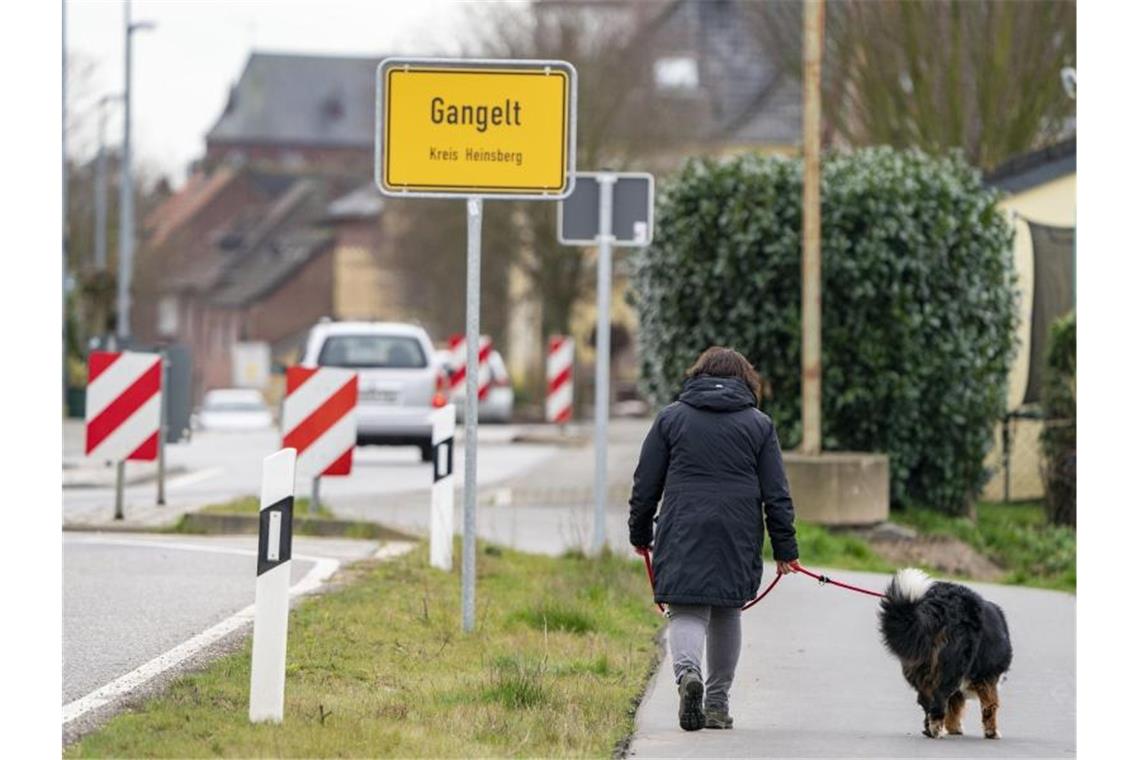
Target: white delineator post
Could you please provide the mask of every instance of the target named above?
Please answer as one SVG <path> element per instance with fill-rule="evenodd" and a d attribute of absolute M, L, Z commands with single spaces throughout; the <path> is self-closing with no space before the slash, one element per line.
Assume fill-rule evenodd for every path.
<path fill-rule="evenodd" d="M 545 418 L 548 423 L 567 424 L 572 418 L 574 342 L 572 337 L 561 335 L 553 335 L 549 338 L 546 362 L 547 391 L 545 409 Z"/>
<path fill-rule="evenodd" d="M 251 722 L 282 722 L 283 718 L 292 534 L 292 525 L 297 451 L 286 447 L 263 460 L 254 624 L 250 692 L 249 718 Z"/>
<path fill-rule="evenodd" d="M 451 571 L 453 562 L 454 510 L 455 479 L 454 474 L 454 440 L 456 425 L 456 410 L 454 404 L 448 404 L 433 413 L 432 445 L 433 449 L 433 482 L 431 494 L 431 508 L 430 565 L 446 571 Z"/>

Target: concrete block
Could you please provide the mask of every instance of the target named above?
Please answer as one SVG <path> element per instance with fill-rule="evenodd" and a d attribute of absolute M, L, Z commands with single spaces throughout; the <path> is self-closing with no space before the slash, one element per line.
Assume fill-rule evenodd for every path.
<path fill-rule="evenodd" d="M 853 452 L 825 452 L 817 456 L 810 456 L 794 452 L 784 452 L 784 460 L 797 520 L 835 526 L 857 526 L 872 525 L 887 520 L 889 515 L 889 457 L 884 454 Z"/>

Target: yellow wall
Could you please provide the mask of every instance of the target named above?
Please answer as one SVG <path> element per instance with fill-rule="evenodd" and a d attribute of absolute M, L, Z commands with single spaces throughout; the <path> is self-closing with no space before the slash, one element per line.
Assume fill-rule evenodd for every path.
<path fill-rule="evenodd" d="M 1062 227 L 1076 227 L 1076 176 L 1075 172 L 1010 196 L 998 205 L 1012 217 L 1015 228 L 1013 252 L 1020 296 L 1020 317 L 1017 352 L 1009 377 L 1008 409 L 1015 409 L 1021 403 L 1028 381 L 1029 348 L 1033 291 L 1033 268 L 1032 245 L 1027 220 Z M 1020 420 L 1013 423 L 1011 434 L 1011 499 L 1039 498 L 1044 494 L 1039 468 L 1038 437 L 1041 427 L 1038 421 Z M 983 492 L 983 499 L 998 500 L 1003 497 L 1003 476 L 1001 470 L 1001 424 L 995 430 L 994 446 L 987 459 L 987 464 L 995 473 Z"/>
<path fill-rule="evenodd" d="M 363 247 L 342 245 L 335 250 L 334 291 L 334 312 L 338 319 L 374 320 L 396 318 L 399 305 L 389 273 L 382 270 L 369 250 Z"/>

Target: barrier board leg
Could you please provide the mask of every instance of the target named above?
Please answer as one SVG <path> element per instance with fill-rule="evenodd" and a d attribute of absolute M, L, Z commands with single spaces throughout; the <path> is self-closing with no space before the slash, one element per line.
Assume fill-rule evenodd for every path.
<path fill-rule="evenodd" d="M 115 507 L 114 520 L 120 520 L 124 519 L 124 511 L 123 506 L 124 494 L 125 462 L 121 460 L 116 463 Z"/>
<path fill-rule="evenodd" d="M 251 722 L 281 722 L 283 718 L 287 633 L 291 563 L 292 523 L 295 482 L 296 449 L 287 448 L 265 458 L 263 462 L 255 608 L 250 689 L 249 718 Z"/>
<path fill-rule="evenodd" d="M 453 459 L 456 418 L 454 405 L 449 404 L 434 413 L 432 438 L 433 452 L 433 482 L 431 494 L 431 516 L 430 565 L 446 571 L 452 570 L 452 562 L 454 527 L 454 464 Z"/>

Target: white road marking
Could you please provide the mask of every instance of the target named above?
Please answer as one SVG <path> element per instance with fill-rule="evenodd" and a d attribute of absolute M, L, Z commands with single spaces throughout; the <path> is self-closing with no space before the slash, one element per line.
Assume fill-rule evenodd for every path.
<path fill-rule="evenodd" d="M 225 471 L 220 466 L 188 473 L 169 479 L 166 484 L 167 490 L 178 489 L 202 481 L 215 477 Z"/>
<path fill-rule="evenodd" d="M 113 702 L 188 659 L 197 653 L 253 620 L 255 606 L 251 604 L 217 624 L 135 669 L 88 694 L 63 706 L 61 723 L 65 725 L 90 712 Z M 70 543 L 140 546 L 151 548 L 158 546 L 180 550 L 256 556 L 258 552 L 239 549 L 159 541 L 142 541 L 126 539 L 68 538 Z M 297 583 L 290 588 L 290 597 L 300 596 L 316 589 L 336 571 L 341 564 L 339 560 L 305 555 L 293 555 L 293 559 L 314 562 L 315 566 Z M 382 559 L 397 556 L 410 550 L 414 544 L 405 542 L 393 542 L 381 546 L 373 556 Z"/>

